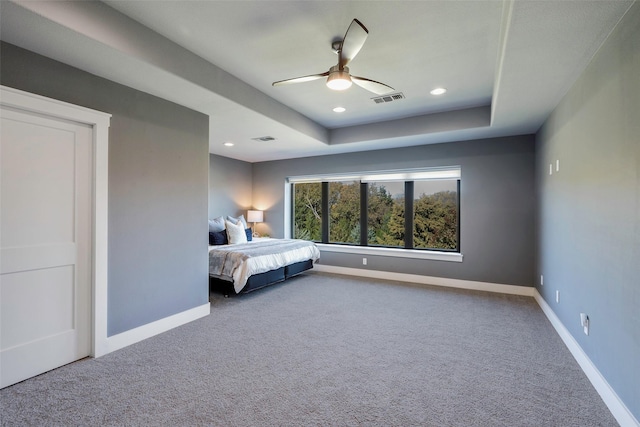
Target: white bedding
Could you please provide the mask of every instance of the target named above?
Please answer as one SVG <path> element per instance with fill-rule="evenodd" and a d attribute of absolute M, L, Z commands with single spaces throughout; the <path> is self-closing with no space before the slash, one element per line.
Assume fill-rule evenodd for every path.
<path fill-rule="evenodd" d="M 247 243 L 215 246 L 209 246 L 209 274 L 214 277 L 233 281 L 235 292 L 239 293 L 244 287 L 248 279 L 251 275 L 263 273 L 272 270 L 294 263 L 311 259 L 315 262 L 320 258 L 319 248 L 312 242 L 295 239 L 282 239 L 260 238 Z"/>

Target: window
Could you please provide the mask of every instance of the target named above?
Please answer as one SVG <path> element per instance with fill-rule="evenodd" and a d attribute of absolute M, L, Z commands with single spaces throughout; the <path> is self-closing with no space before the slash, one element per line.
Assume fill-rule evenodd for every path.
<path fill-rule="evenodd" d="M 413 247 L 423 249 L 456 250 L 458 245 L 458 188 L 457 181 L 447 180 L 439 181 L 414 181 L 413 217 Z"/>
<path fill-rule="evenodd" d="M 372 172 L 358 174 L 297 177 L 288 178 L 292 188 L 292 236 L 327 244 L 342 244 L 371 247 L 459 252 L 460 242 L 459 220 L 460 212 L 460 167 L 454 167 L 413 170 Z"/>
<path fill-rule="evenodd" d="M 340 243 L 359 244 L 360 240 L 360 183 L 356 181 L 337 182 L 329 182 L 329 243 Z"/>
<path fill-rule="evenodd" d="M 368 182 L 367 195 L 368 195 L 367 206 L 367 241 L 368 245 L 376 246 L 395 247 L 404 247 L 405 220 L 404 206 L 405 202 L 404 183 L 391 181 Z"/>
<path fill-rule="evenodd" d="M 293 230 L 292 234 L 294 238 L 314 241 L 318 242 L 322 241 L 321 227 L 322 221 L 322 195 L 320 182 L 312 182 L 310 183 L 301 183 L 294 185 L 293 198 L 293 209 L 295 213 L 293 223 Z"/>

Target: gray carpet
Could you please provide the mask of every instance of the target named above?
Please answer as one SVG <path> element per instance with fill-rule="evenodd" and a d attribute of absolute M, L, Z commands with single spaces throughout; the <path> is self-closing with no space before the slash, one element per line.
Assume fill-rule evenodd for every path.
<path fill-rule="evenodd" d="M 212 315 L 97 359 L 84 359 L 0 391 L 1 425 L 120 426 L 153 425 L 280 426 L 611 426 L 617 423 L 532 298 L 411 285 L 315 273 L 308 273 L 276 286 L 231 299 L 211 294 Z"/>

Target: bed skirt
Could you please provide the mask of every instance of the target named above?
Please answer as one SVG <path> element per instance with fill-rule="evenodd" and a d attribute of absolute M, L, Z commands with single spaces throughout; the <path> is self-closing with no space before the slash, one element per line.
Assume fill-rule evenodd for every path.
<path fill-rule="evenodd" d="M 254 275 L 249 277 L 245 286 L 240 293 L 247 293 L 274 284 L 278 283 L 312 268 L 313 268 L 313 260 L 306 260 L 300 262 L 294 263 L 277 269 Z M 210 290 L 221 292 L 226 296 L 235 294 L 233 282 L 228 281 L 210 276 Z"/>

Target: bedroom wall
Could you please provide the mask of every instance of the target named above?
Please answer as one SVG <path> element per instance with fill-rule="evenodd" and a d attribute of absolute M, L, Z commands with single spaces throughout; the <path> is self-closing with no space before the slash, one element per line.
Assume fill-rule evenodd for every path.
<path fill-rule="evenodd" d="M 640 4 L 636 3 L 623 19 L 544 125 L 537 136 L 537 188 L 540 195 L 539 220 L 538 274 L 544 277 L 543 285 L 537 284 L 538 290 L 595 365 L 635 417 L 640 419 L 640 197 Z M 581 312 L 588 314 L 591 324 L 589 336 L 584 334 L 579 321 Z M 554 165 L 557 159 L 561 163 L 558 171 L 549 176 L 549 163 Z M 555 299 L 555 291 L 560 291 L 559 304 Z"/>
<path fill-rule="evenodd" d="M 246 211 L 252 208 L 252 164 L 246 162 L 212 154 L 209 154 L 209 218 L 212 219 L 219 216 L 237 216 L 241 214 L 247 215 Z"/>
<path fill-rule="evenodd" d="M 1 43 L 0 83 L 4 85 L 113 114 L 109 139 L 109 198 L 108 335 L 111 336 L 208 303 L 207 257 L 208 123 L 207 116 L 153 96 L 140 92 L 6 43 Z"/>
<path fill-rule="evenodd" d="M 322 252 L 321 263 L 336 266 L 404 273 L 512 285 L 533 286 L 534 268 L 534 223 L 535 204 L 534 181 L 534 137 L 530 135 L 513 137 L 468 141 L 375 151 L 257 163 L 253 167 L 253 205 L 266 209 L 265 217 L 271 236 L 284 237 L 284 190 L 286 177 L 301 175 L 457 165 L 461 165 L 461 249 L 464 259 L 461 263 L 453 262 L 409 259 L 367 255 L 368 265 L 362 266 L 362 255 Z"/>

